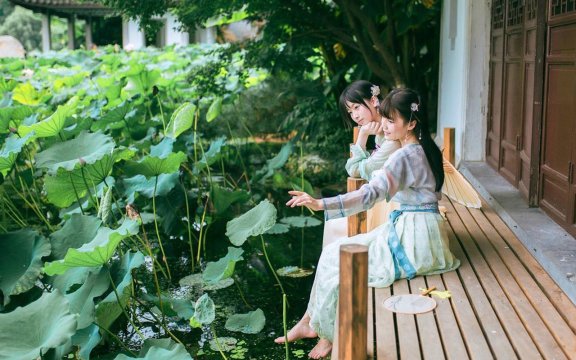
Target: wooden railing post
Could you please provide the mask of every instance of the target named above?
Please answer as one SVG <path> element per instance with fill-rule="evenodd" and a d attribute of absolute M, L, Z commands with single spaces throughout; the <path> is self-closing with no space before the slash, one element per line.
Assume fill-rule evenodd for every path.
<path fill-rule="evenodd" d="M 365 245 L 352 244 L 340 246 L 340 279 L 339 298 L 338 321 L 338 360 L 363 360 L 367 358 L 367 321 L 368 299 L 368 249 Z"/>
<path fill-rule="evenodd" d="M 446 159 L 454 166 L 456 166 L 455 161 L 455 128 L 450 128 L 446 127 L 448 128 L 444 128 L 443 145 L 443 154 Z"/>
<path fill-rule="evenodd" d="M 349 216 L 348 219 L 348 237 L 354 236 L 363 233 L 367 233 L 367 216 L 366 212 L 362 212 L 357 214 Z M 347 182 L 347 192 L 358 190 L 366 181 L 360 178 L 348 177 Z M 359 127 L 355 127 L 353 134 L 353 143 L 357 143 L 356 142 L 359 132 Z"/>

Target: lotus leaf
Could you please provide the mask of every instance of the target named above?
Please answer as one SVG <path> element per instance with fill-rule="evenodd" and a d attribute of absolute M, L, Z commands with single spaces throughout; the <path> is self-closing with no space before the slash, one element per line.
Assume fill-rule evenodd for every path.
<path fill-rule="evenodd" d="M 313 274 L 313 270 L 309 269 L 303 269 L 296 266 L 288 266 L 276 270 L 276 273 L 280 276 L 290 277 L 294 278 L 305 277 L 310 275 Z"/>
<path fill-rule="evenodd" d="M 161 159 L 165 159 L 167 157 L 173 152 L 173 147 L 174 143 L 176 140 L 172 138 L 166 137 L 164 138 L 163 138 L 161 142 L 156 145 L 151 146 L 150 150 L 150 154 L 152 157 L 156 157 Z"/>
<path fill-rule="evenodd" d="M 194 319 L 198 321 L 199 323 L 204 324 L 208 324 L 212 323 L 215 319 L 215 306 L 213 300 L 207 295 L 209 294 L 204 294 L 196 301 L 194 309 Z"/>
<path fill-rule="evenodd" d="M 81 329 L 76 332 L 72 338 L 72 344 L 79 347 L 80 349 L 78 352 L 79 358 L 83 360 L 89 360 L 91 351 L 100 343 L 101 338 L 98 326 L 94 325 Z"/>
<path fill-rule="evenodd" d="M 4 305 L 8 304 L 10 300 L 10 296 L 22 293 L 32 288 L 41 272 L 42 262 L 41 258 L 50 254 L 51 247 L 47 239 L 31 229 L 23 229 L 13 232 L 0 234 L 0 289 L 4 296 Z"/>
<path fill-rule="evenodd" d="M 76 138 L 60 143 L 54 144 L 49 148 L 37 154 L 36 157 L 37 166 L 43 168 L 47 168 L 50 174 L 55 174 L 59 168 L 63 168 L 71 172 L 79 164 L 81 158 L 85 164 L 93 164 L 107 155 L 111 155 L 115 145 L 114 140 L 109 136 L 99 132 L 95 133 L 81 132 Z"/>
<path fill-rule="evenodd" d="M 23 146 L 27 144 L 32 136 L 32 134 L 29 134 L 23 137 L 10 136 L 6 139 L 4 144 L 0 150 L 0 172 L 4 177 L 8 174 L 12 167 L 18 155 L 21 151 Z"/>
<path fill-rule="evenodd" d="M 222 289 L 230 286 L 234 284 L 234 279 L 232 278 L 227 278 L 221 280 L 214 284 L 209 284 L 205 285 L 202 289 L 206 291 L 213 291 Z"/>
<path fill-rule="evenodd" d="M 132 359 L 155 360 L 163 359 L 178 360 L 192 360 L 192 358 L 183 346 L 174 342 L 170 339 L 146 339 L 138 357 L 134 358 L 123 354 L 116 356 L 115 360 L 128 360 Z"/>
<path fill-rule="evenodd" d="M 67 270 L 74 267 L 91 267 L 100 266 L 106 263 L 114 253 L 121 240 L 128 236 L 136 234 L 139 226 L 138 222 L 126 219 L 118 230 L 113 230 L 106 227 L 101 227 L 98 231 L 94 239 L 90 242 L 77 249 L 72 248 L 68 250 L 67 254 L 63 260 L 54 261 L 46 264 L 43 270 L 49 275 L 62 274 Z"/>
<path fill-rule="evenodd" d="M 96 234 L 102 222 L 97 218 L 93 216 L 89 216 L 78 214 L 74 214 L 65 222 L 63 227 L 50 235 L 50 238 L 52 246 L 52 257 L 58 260 L 63 259 L 66 253 L 69 248 L 78 248 L 92 240 Z"/>
<path fill-rule="evenodd" d="M 263 234 L 275 224 L 277 211 L 275 207 L 267 199 L 260 202 L 258 205 L 242 215 L 228 222 L 226 228 L 227 229 L 226 234 L 234 246 L 240 246 L 251 236 L 255 236 Z"/>
<path fill-rule="evenodd" d="M 228 352 L 236 348 L 236 344 L 238 343 L 238 339 L 231 337 L 218 337 L 218 338 L 210 340 L 210 349 L 213 351 L 217 352 L 219 351 Z"/>
<path fill-rule="evenodd" d="M 13 100 L 25 105 L 37 105 L 41 103 L 44 95 L 43 93 L 39 92 L 29 83 L 24 83 L 16 86 L 13 90 L 13 97 L 12 95 Z"/>
<path fill-rule="evenodd" d="M 225 211 L 234 203 L 239 201 L 243 202 L 247 201 L 251 197 L 245 190 L 232 191 L 226 188 L 215 185 L 212 186 L 210 199 L 212 200 L 215 213 L 221 214 Z"/>
<path fill-rule="evenodd" d="M 64 128 L 65 120 L 75 112 L 79 100 L 79 96 L 73 96 L 66 104 L 58 106 L 57 110 L 47 118 L 37 123 L 28 126 L 24 125 L 19 126 L 18 131 L 21 136 L 23 136 L 33 131 L 35 132 L 35 137 L 39 138 L 55 136 Z"/>
<path fill-rule="evenodd" d="M 134 201 L 134 195 L 136 192 L 148 198 L 152 198 L 154 194 L 155 178 L 148 179 L 143 175 L 137 175 L 130 178 L 126 178 L 123 180 L 124 184 L 124 193 L 127 197 L 129 203 Z M 156 188 L 156 196 L 166 196 L 177 184 L 179 175 L 177 171 L 171 174 L 160 174 L 158 177 L 158 182 Z"/>
<path fill-rule="evenodd" d="M 322 225 L 320 224 L 324 223 L 316 218 L 308 216 L 293 216 L 289 217 L 286 217 L 281 219 L 280 221 L 285 224 L 287 224 L 291 226 L 299 228 L 315 226 Z"/>
<path fill-rule="evenodd" d="M 177 316 L 181 318 L 186 320 L 191 318 L 194 314 L 194 303 L 189 299 L 175 298 L 162 295 L 162 309 L 163 313 L 167 316 Z M 144 300 L 154 303 L 158 307 L 160 307 L 160 302 L 158 296 L 149 294 L 144 294 L 143 297 Z"/>
<path fill-rule="evenodd" d="M 77 201 L 76 194 L 81 199 L 88 194 L 89 189 L 92 193 L 105 181 L 110 187 L 113 183 L 113 178 L 108 177 L 112 170 L 114 163 L 114 155 L 105 155 L 104 157 L 93 164 L 87 165 L 82 168 L 77 168 L 72 171 L 67 171 L 60 168 L 55 176 L 45 176 L 44 187 L 49 202 L 61 208 L 67 207 Z"/>
<path fill-rule="evenodd" d="M 231 277 L 234 272 L 235 265 L 237 261 L 243 260 L 242 255 L 244 251 L 242 249 L 233 247 L 228 247 L 228 253 L 222 258 L 215 262 L 208 262 L 205 269 L 203 273 L 203 279 L 207 285 L 208 284 L 213 285 L 217 283 L 221 280 Z"/>
<path fill-rule="evenodd" d="M 144 263 L 144 255 L 140 252 L 127 252 L 122 258 L 120 262 L 112 266 L 111 274 L 114 280 L 117 294 L 119 294 L 122 305 L 120 305 L 115 292 L 110 292 L 107 297 L 98 304 L 96 311 L 97 323 L 104 328 L 109 328 L 110 326 L 122 312 L 121 306 L 126 306 L 132 290 L 131 286 L 132 282 L 132 270 L 140 266 Z"/>
<path fill-rule="evenodd" d="M 95 305 L 93 299 L 103 294 L 108 290 L 110 283 L 108 276 L 108 270 L 105 268 L 101 268 L 100 271 L 92 272 L 83 283 L 82 286 L 75 291 L 64 295 L 70 303 L 70 312 L 79 315 L 77 328 L 80 329 L 87 327 L 94 322 L 94 313 Z"/>
<path fill-rule="evenodd" d="M 175 110 L 166 129 L 166 136 L 176 139 L 179 135 L 191 128 L 193 123 L 196 110 L 196 105 L 189 103 L 184 103 L 179 107 Z"/>
<path fill-rule="evenodd" d="M 209 150 L 204 153 L 202 158 L 195 164 L 194 171 L 195 173 L 199 173 L 203 169 L 212 164 L 218 160 L 218 155 L 220 152 L 222 147 L 226 141 L 226 137 L 219 137 L 211 143 Z"/>
<path fill-rule="evenodd" d="M 51 293 L 44 293 L 39 299 L 24 307 L 20 307 L 9 313 L 0 315 L 0 359 L 37 359 L 41 354 L 45 354 L 49 349 L 57 347 L 67 342 L 76 331 L 78 315 L 70 313 L 70 308 L 68 302 L 59 292 L 55 291 Z"/>
<path fill-rule="evenodd" d="M 21 121 L 25 118 L 33 114 L 34 112 L 33 108 L 28 106 L 20 105 L 5 107 L 0 112 L 0 133 L 5 133 L 9 132 L 9 127 L 11 126 L 17 128 Z"/>
<path fill-rule="evenodd" d="M 220 115 L 222 107 L 222 97 L 216 97 L 210 106 L 207 112 L 206 117 L 207 122 L 211 122 L 212 121 Z"/>
<path fill-rule="evenodd" d="M 276 223 L 273 227 L 266 231 L 266 234 L 273 234 L 273 235 L 285 233 L 289 232 L 289 226 L 280 223 Z"/>
<path fill-rule="evenodd" d="M 160 158 L 151 156 L 147 156 L 139 162 L 128 161 L 125 167 L 126 173 L 130 176 L 132 176 L 140 174 L 146 176 L 147 178 L 160 175 L 161 174 L 167 174 L 177 172 L 182 162 L 187 161 L 187 156 L 182 151 L 177 153 L 172 153 L 164 158 Z"/>
<path fill-rule="evenodd" d="M 89 275 L 94 272 L 100 270 L 100 268 L 77 267 L 70 269 L 63 274 L 57 275 L 52 278 L 52 286 L 60 291 L 64 294 L 66 294 L 70 288 L 77 284 L 81 284 L 85 282 Z"/>
<path fill-rule="evenodd" d="M 268 159 L 265 166 L 255 174 L 257 177 L 261 177 L 261 180 L 265 179 L 273 175 L 275 170 L 280 169 L 287 161 L 293 150 L 293 146 L 291 142 L 287 142 L 289 143 L 284 144 L 279 152 L 276 156 L 269 160 Z"/>
<path fill-rule="evenodd" d="M 92 124 L 91 129 L 92 131 L 96 131 L 108 129 L 113 129 L 122 127 L 126 126 L 124 120 L 133 108 L 129 102 L 124 102 L 116 107 L 106 112 L 106 114 Z"/>
<path fill-rule="evenodd" d="M 237 331 L 248 334 L 255 334 L 260 332 L 264 327 L 266 321 L 264 312 L 259 308 L 254 311 L 249 312 L 245 314 L 235 314 L 229 317 L 225 324 L 225 328 L 230 331 Z"/>

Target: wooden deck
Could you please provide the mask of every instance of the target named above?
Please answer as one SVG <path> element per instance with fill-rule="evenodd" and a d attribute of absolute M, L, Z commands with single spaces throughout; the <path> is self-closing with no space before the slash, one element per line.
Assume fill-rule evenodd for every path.
<path fill-rule="evenodd" d="M 452 252 L 462 263 L 458 270 L 440 275 L 417 277 L 409 281 L 403 280 L 396 282 L 390 288 L 368 289 L 368 357 L 381 359 L 576 359 L 576 307 L 530 254 L 513 233 L 487 204 L 483 203 L 482 209 L 470 209 L 444 198 L 440 205 L 446 206 Z M 451 290 L 452 297 L 448 299 L 436 299 L 438 306 L 433 312 L 417 315 L 394 314 L 384 309 L 382 304 L 386 298 L 394 294 L 419 293 L 419 288 L 428 288 L 433 286 L 440 290 Z M 337 359 L 335 350 L 332 359 Z M 337 339 L 334 348 L 338 349 Z"/>

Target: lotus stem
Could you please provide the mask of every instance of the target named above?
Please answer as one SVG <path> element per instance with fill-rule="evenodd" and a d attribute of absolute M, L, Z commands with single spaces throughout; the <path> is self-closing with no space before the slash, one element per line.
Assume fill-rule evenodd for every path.
<path fill-rule="evenodd" d="M 74 183 L 72 179 L 71 173 L 69 171 L 68 175 L 69 175 L 70 182 L 73 188 L 74 192 L 77 202 L 78 205 L 83 216 L 84 215 L 85 215 L 84 211 L 82 207 L 81 202 L 79 197 L 78 192 Z"/>
<path fill-rule="evenodd" d="M 224 360 L 227 360 L 227 358 L 223 352 L 222 348 L 218 340 L 218 338 L 214 329 L 212 326 L 210 326 L 211 332 L 213 336 L 219 351 Z"/>
<path fill-rule="evenodd" d="M 272 273 L 274 276 L 277 282 L 280 287 L 282 294 L 285 295 L 286 293 L 280 280 L 278 276 L 269 259 L 266 249 L 264 238 L 261 234 L 260 236 L 262 244 L 263 253 Z"/>
<path fill-rule="evenodd" d="M 237 281 L 238 277 L 236 276 L 234 276 L 234 282 L 239 292 L 241 298 L 246 306 L 251 309 L 253 308 L 247 301 L 240 286 Z"/>
<path fill-rule="evenodd" d="M 284 337 L 286 340 L 288 339 L 287 332 L 287 298 L 286 294 L 283 294 L 283 325 Z M 289 347 L 288 340 L 283 343 L 285 344 L 286 360 L 289 360 Z"/>
<path fill-rule="evenodd" d="M 108 264 L 105 264 L 106 267 L 108 271 L 108 276 L 119 305 L 123 313 L 127 319 L 133 327 L 139 336 L 142 340 L 146 340 L 144 336 L 126 311 L 122 303 L 122 301 L 118 293 L 111 274 L 110 268 Z"/>
<path fill-rule="evenodd" d="M 157 93 L 156 98 L 160 109 L 163 126 L 164 135 L 165 133 L 166 135 L 166 127 L 165 118 L 163 110 L 162 103 L 159 98 L 159 97 Z"/>
<path fill-rule="evenodd" d="M 162 323 L 158 317 L 154 314 L 154 312 L 149 309 L 141 300 L 136 297 L 133 298 L 143 307 L 146 308 L 147 312 L 154 318 L 172 339 L 184 346 L 185 346 L 180 339 L 173 334 L 166 325 Z"/>
<path fill-rule="evenodd" d="M 133 356 L 137 356 L 137 354 L 136 354 L 129 349 L 118 337 L 118 336 L 111 332 L 111 331 L 95 322 L 93 322 L 96 326 L 102 330 L 103 330 L 108 334 L 123 348 Z"/>
<path fill-rule="evenodd" d="M 184 193 L 185 205 L 186 209 L 187 225 L 188 239 L 190 250 L 191 271 L 194 272 L 194 264 L 195 266 L 194 258 L 194 254 L 192 238 L 191 221 L 190 216 L 190 212 L 188 196 L 186 188 L 183 182 L 184 181 L 180 181 Z"/>
<path fill-rule="evenodd" d="M 200 263 L 200 256 L 201 248 L 203 248 L 205 253 L 205 243 L 203 247 L 201 246 L 203 241 L 206 242 L 203 239 L 204 222 L 206 213 L 207 211 L 207 203 L 209 199 L 208 197 L 205 204 L 204 203 L 203 213 L 201 218 L 199 236 L 199 240 L 197 256 L 197 263 Z"/>
<path fill-rule="evenodd" d="M 158 175 L 157 177 L 156 175 L 155 180 L 153 195 L 152 199 L 153 205 L 153 214 L 155 229 L 159 244 L 163 258 L 164 264 L 166 265 L 166 269 L 168 274 L 168 279 L 171 280 L 171 274 L 163 246 L 159 230 L 157 219 L 156 207 L 156 203 L 155 199 L 156 195 L 158 179 Z"/>
<path fill-rule="evenodd" d="M 85 166 L 81 165 L 81 172 L 82 178 L 90 199 L 93 205 L 96 210 L 97 211 L 99 207 L 97 202 L 96 202 L 86 179 L 84 167 Z"/>

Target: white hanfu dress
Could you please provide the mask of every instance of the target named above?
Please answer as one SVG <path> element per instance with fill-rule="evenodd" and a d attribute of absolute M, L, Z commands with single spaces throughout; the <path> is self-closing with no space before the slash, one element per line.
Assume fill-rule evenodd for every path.
<path fill-rule="evenodd" d="M 371 153 L 363 149 L 359 145 L 353 144 L 350 147 L 351 156 L 347 161 L 345 168 L 350 177 L 361 178 L 369 181 L 374 171 L 381 169 L 392 153 L 401 147 L 399 141 L 386 140 L 384 136 L 376 135 L 375 140 L 376 149 Z M 393 202 L 381 201 L 367 212 L 367 231 L 369 231 L 385 222 L 389 213 L 397 207 L 397 204 Z M 339 238 L 347 236 L 347 218 L 334 218 L 336 219 L 326 220 L 324 225 L 323 242 L 324 247 Z"/>
<path fill-rule="evenodd" d="M 329 198 L 323 199 L 326 219 L 345 217 L 369 209 L 377 202 L 383 200 L 392 200 L 400 204 L 400 209 L 392 212 L 389 218 L 394 218 L 393 222 L 389 221 L 366 233 L 349 238 L 342 237 L 324 248 L 320 257 L 307 311 L 310 316 L 310 326 L 323 338 L 333 340 L 339 284 L 339 251 L 341 245 L 350 243 L 366 245 L 368 249 L 368 277 L 369 287 L 387 287 L 400 278 L 411 278 L 417 275 L 442 273 L 456 269 L 461 263 L 451 253 L 444 219 L 438 212 L 438 201 L 442 195 L 435 191 L 435 179 L 422 147 L 417 144 L 409 144 L 394 152 L 386 162 L 381 170 L 375 171 L 369 183 L 362 186 L 359 190 Z"/>

